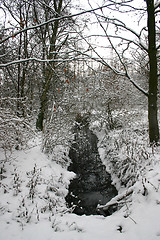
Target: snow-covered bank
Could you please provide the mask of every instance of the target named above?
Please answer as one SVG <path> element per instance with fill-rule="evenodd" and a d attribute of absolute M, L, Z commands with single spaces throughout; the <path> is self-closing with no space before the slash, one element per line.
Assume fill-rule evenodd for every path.
<path fill-rule="evenodd" d="M 160 239 L 160 171 L 159 160 L 160 156 L 157 152 L 154 156 L 156 161 L 146 169 L 146 175 L 134 185 L 134 192 L 121 209 L 113 214 L 112 216 L 106 217 L 96 215 L 92 216 L 79 216 L 67 212 L 64 198 L 67 193 L 67 188 L 69 181 L 75 175 L 53 161 L 49 160 L 45 154 L 41 152 L 40 144 L 27 150 L 13 152 L 11 156 L 7 158 L 2 170 L 0 186 L 0 239 L 3 240 L 67 240 L 104 240 L 108 239 L 121 240 L 155 240 Z M 3 152 L 2 151 L 0 160 L 4 162 Z"/>

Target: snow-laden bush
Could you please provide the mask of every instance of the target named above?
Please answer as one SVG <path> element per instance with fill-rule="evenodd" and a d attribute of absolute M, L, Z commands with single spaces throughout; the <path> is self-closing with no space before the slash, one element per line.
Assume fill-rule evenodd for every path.
<path fill-rule="evenodd" d="M 97 136 L 99 140 L 99 150 L 101 158 L 103 162 L 106 166 L 107 170 L 111 175 L 114 183 L 117 183 L 116 187 L 119 189 L 120 186 L 130 187 L 144 174 L 146 166 L 152 163 L 153 157 L 152 150 L 149 146 L 147 127 L 147 121 L 146 112 L 144 111 L 139 112 L 139 111 L 135 109 L 129 112 L 121 111 L 113 112 L 113 117 L 116 117 L 116 119 L 123 124 L 117 128 L 109 129 L 106 120 L 102 125 L 101 121 L 101 117 L 100 117 L 91 123 L 91 128 Z"/>
<path fill-rule="evenodd" d="M 71 160 L 70 159 L 68 155 L 69 155 L 69 148 L 70 147 L 61 145 L 58 145 L 54 146 L 52 154 L 49 155 L 49 158 L 53 159 L 51 160 L 53 161 L 65 168 L 68 167 L 69 164 Z"/>
<path fill-rule="evenodd" d="M 43 152 L 47 154 L 54 161 L 63 166 L 67 166 L 70 161 L 68 157 L 68 154 L 71 143 L 73 139 L 73 134 L 72 130 L 74 123 L 74 116 L 66 114 L 59 109 L 57 109 L 57 112 L 52 112 L 49 119 L 46 122 L 44 126 L 43 135 L 43 140 L 42 144 Z"/>
<path fill-rule="evenodd" d="M 132 186 L 139 178 L 144 176 L 146 166 L 152 163 L 153 157 L 151 150 L 147 145 L 147 141 L 144 140 L 145 139 L 143 134 L 140 135 L 140 129 L 139 132 L 130 129 L 126 129 L 124 130 L 120 130 L 108 133 L 108 135 L 104 137 L 103 141 L 100 147 L 105 149 L 104 153 L 104 160 L 106 165 L 115 181 L 116 177 L 120 184 L 126 187 Z M 143 137 L 143 141 L 142 140 Z"/>
<path fill-rule="evenodd" d="M 31 121 L 29 115 L 24 116 L 20 116 L 17 110 L 17 101 L 19 101 L 15 98 L 1 98 L 0 111 L 0 148 L 4 149 L 5 151 L 9 149 L 10 151 L 14 148 L 18 150 L 19 149 L 28 142 L 28 141 L 35 133 L 30 123 Z"/>

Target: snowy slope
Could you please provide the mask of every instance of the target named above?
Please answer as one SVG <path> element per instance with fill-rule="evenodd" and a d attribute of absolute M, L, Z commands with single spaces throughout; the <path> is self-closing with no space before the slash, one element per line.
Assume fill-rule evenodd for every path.
<path fill-rule="evenodd" d="M 134 193 L 127 200 L 123 207 L 112 215 L 108 217 L 98 216 L 80 216 L 67 212 L 64 198 L 67 193 L 67 188 L 70 179 L 74 177 L 74 174 L 69 172 L 53 161 L 49 160 L 45 154 L 41 152 L 41 146 L 36 144 L 28 150 L 16 151 L 6 158 L 1 150 L 1 178 L 3 178 L 0 182 L 0 240 L 67 240 L 118 240 L 155 240 L 160 239 L 160 178 L 159 153 L 155 154 L 155 162 L 148 169 L 145 178 L 139 180 L 134 186 Z M 3 167 L 4 158 L 6 159 Z"/>

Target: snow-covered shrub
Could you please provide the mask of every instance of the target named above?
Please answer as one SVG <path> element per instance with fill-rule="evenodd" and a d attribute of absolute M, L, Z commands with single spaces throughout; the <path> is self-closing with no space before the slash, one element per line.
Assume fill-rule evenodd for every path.
<path fill-rule="evenodd" d="M 60 109 L 57 109 L 57 112 L 52 112 L 50 118 L 46 123 L 44 126 L 43 135 L 43 144 L 42 142 L 43 152 L 46 153 L 54 161 L 63 166 L 67 166 L 70 161 L 68 157 L 68 154 L 71 143 L 73 139 L 73 134 L 72 130 L 74 122 L 74 116 L 66 114 Z"/>
<path fill-rule="evenodd" d="M 22 198 L 22 200 L 21 200 L 17 209 L 16 221 L 19 223 L 23 231 L 25 225 L 27 224 L 25 223 L 29 223 L 33 221 L 33 218 L 35 222 L 37 222 L 41 219 L 40 218 L 39 210 L 36 204 L 34 207 L 31 207 L 29 206 L 27 201 L 26 198 Z"/>
<path fill-rule="evenodd" d="M 0 148 L 4 149 L 5 150 L 11 150 L 14 148 L 18 150 L 28 142 L 28 141 L 35 133 L 30 123 L 31 121 L 29 115 L 23 116 L 18 114 L 17 107 L 17 101 L 19 101 L 15 98 L 1 98 L 0 111 Z"/>
<path fill-rule="evenodd" d="M 27 186 L 29 189 L 29 191 L 28 198 L 32 200 L 32 202 L 34 202 L 34 198 L 37 190 L 36 188 L 38 184 L 41 184 L 41 170 L 42 172 L 41 167 L 39 170 L 36 165 L 36 163 L 32 171 L 26 173 L 29 179 L 29 181 L 27 185 Z"/>
<path fill-rule="evenodd" d="M 139 112 L 138 109 L 134 109 L 129 112 L 125 110 L 115 111 L 114 110 L 113 114 L 122 124 L 120 128 L 109 129 L 107 126 L 107 122 L 102 123 L 103 121 L 99 113 L 99 120 L 95 118 L 95 121 L 92 121 L 91 128 L 97 136 L 99 140 L 99 150 L 101 158 L 103 162 L 106 166 L 108 172 L 110 172 L 114 183 L 117 183 L 116 188 L 117 186 L 118 190 L 121 185 L 128 187 L 132 186 L 137 180 L 145 171 L 146 166 L 152 163 L 153 157 L 152 150 L 149 146 L 148 135 L 147 113 L 144 111 Z"/>
<path fill-rule="evenodd" d="M 61 165 L 63 167 L 68 167 L 68 166 L 70 162 L 70 158 L 68 157 L 69 151 L 69 147 L 61 145 L 58 145 L 54 147 L 53 152 L 51 155 L 52 160 L 56 162 L 56 163 Z"/>
<path fill-rule="evenodd" d="M 101 129 L 108 131 L 116 129 L 118 129 L 122 128 L 123 124 L 123 119 L 124 113 L 122 110 L 121 112 L 113 111 L 111 109 L 108 104 L 108 107 L 104 110 L 106 111 L 92 111 L 90 115 L 90 128 L 95 134 L 99 134 L 97 133 L 103 130 Z"/>
<path fill-rule="evenodd" d="M 122 121 L 120 120 L 119 113 L 117 116 L 116 111 L 113 111 L 110 106 L 109 101 L 107 107 L 106 111 L 106 115 L 105 124 L 107 129 L 109 130 L 118 129 L 116 128 L 121 128 L 122 126 Z"/>
<path fill-rule="evenodd" d="M 13 185 L 13 189 L 14 193 L 13 191 L 13 196 L 17 196 L 21 191 L 20 186 L 21 188 L 21 182 L 22 182 L 18 173 L 16 169 L 14 169 L 13 179 L 12 183 Z"/>
<path fill-rule="evenodd" d="M 48 131 L 44 133 L 43 138 L 43 152 L 47 154 L 50 159 L 51 159 L 58 164 L 59 164 L 64 167 L 67 167 L 70 162 L 70 160 L 68 156 L 69 150 L 70 140 L 70 136 L 69 136 L 66 134 L 63 135 L 63 131 L 61 131 L 61 130 L 56 133 L 55 131 L 51 129 L 52 130 L 46 130 Z"/>
<path fill-rule="evenodd" d="M 147 143 L 144 139 L 143 135 L 140 135 L 140 132 L 136 132 L 131 129 L 127 129 L 125 130 L 121 130 L 113 132 L 109 132 L 111 133 L 103 139 L 103 146 L 105 149 L 105 158 L 104 156 L 105 161 L 108 166 L 111 173 L 112 177 L 114 176 L 119 179 L 120 184 L 126 187 L 130 187 L 140 178 L 138 177 L 142 177 L 145 171 L 146 166 L 152 163 L 152 153 L 148 147 L 147 148 Z M 143 142 L 142 140 L 143 137 Z"/>
<path fill-rule="evenodd" d="M 73 122 L 68 114 L 64 115 L 64 113 L 60 111 L 57 113 L 51 113 L 54 115 L 49 117 L 52 118 L 47 120 L 44 126 L 43 135 L 43 150 L 47 153 L 51 154 L 52 153 L 55 146 L 58 145 L 68 146 L 72 136 L 71 130 Z"/>

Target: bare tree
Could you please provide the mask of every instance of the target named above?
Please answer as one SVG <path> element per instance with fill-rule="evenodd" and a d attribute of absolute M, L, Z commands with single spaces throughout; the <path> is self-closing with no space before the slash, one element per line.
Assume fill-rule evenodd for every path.
<path fill-rule="evenodd" d="M 64 11 L 65 4 L 63 5 L 64 0 L 54 1 L 46 1 L 48 0 L 38 1 L 34 0 L 32 4 L 33 14 L 33 20 L 32 24 L 26 26 L 16 31 L 13 29 L 11 36 L 4 36 L 1 41 L 1 44 L 14 38 L 18 35 L 20 39 L 21 34 L 30 31 L 36 35 L 35 39 L 39 42 L 40 49 L 42 49 L 41 54 L 36 53 L 29 56 L 8 62 L 2 62 L 1 67 L 11 66 L 9 65 L 33 61 L 37 61 L 42 63 L 42 69 L 44 80 L 41 88 L 40 109 L 36 127 L 43 129 L 43 122 L 45 111 L 47 104 L 47 94 L 54 75 L 56 66 L 63 63 L 80 57 L 87 60 L 89 58 L 95 60 L 110 69 L 116 74 L 123 78 L 128 79 L 130 83 L 148 99 L 149 138 L 151 143 L 157 143 L 159 140 L 159 130 L 157 116 L 157 75 L 157 57 L 156 53 L 159 48 L 156 44 L 156 27 L 155 18 L 159 13 L 160 2 L 158 0 L 155 5 L 153 0 L 146 0 L 146 5 L 141 7 L 134 6 L 134 0 L 109 0 L 103 4 L 103 1 L 100 6 L 92 8 L 90 3 L 90 10 L 85 10 L 75 14 L 70 15 L 67 11 Z M 74 18 L 88 13 L 94 13 L 96 25 L 98 23 L 103 31 L 103 35 L 102 37 L 106 39 L 108 44 L 112 48 L 118 59 L 118 64 L 115 66 L 100 54 L 90 39 L 93 37 L 88 34 L 84 35 L 82 31 L 79 31 L 73 26 Z M 138 84 L 133 77 L 127 64 L 127 54 L 133 48 L 146 53 L 149 63 L 149 87 L 147 91 Z M 64 56 L 61 51 L 68 39 L 67 32 L 63 36 L 64 22 L 66 18 L 74 33 L 78 34 L 84 43 L 84 50 L 81 51 L 73 48 L 68 48 L 72 52 L 77 53 L 69 59 L 64 59 Z M 145 15 L 147 18 L 147 24 L 138 31 L 135 30 L 128 26 L 123 20 L 119 18 L 119 14 L 125 14 L 127 13 L 135 13 L 139 18 L 139 22 Z M 106 8 L 111 12 L 116 12 L 117 13 L 116 17 L 109 14 L 103 10 Z M 43 13 L 40 18 L 37 13 L 37 8 L 41 8 Z M 101 36 L 94 33 L 94 37 L 101 37 Z M 110 27 L 116 31 L 109 32 Z M 118 40 L 118 45 L 115 44 L 115 39 Z M 148 36 L 147 45 L 146 42 L 146 36 Z M 11 12 L 11 14 L 14 19 L 14 15 Z M 23 24 L 20 20 L 19 24 Z M 92 55 L 88 54 L 92 51 Z"/>
<path fill-rule="evenodd" d="M 61 21 L 57 20 L 50 24 L 50 27 L 47 23 L 44 27 L 40 27 L 40 31 L 36 30 L 39 39 L 41 40 L 42 44 L 42 58 L 43 60 L 47 59 L 51 60 L 52 59 L 56 59 L 57 55 L 61 48 L 64 43 L 61 43 L 61 47 L 57 45 L 60 23 L 60 22 Z M 55 61 L 48 63 L 43 63 L 42 70 L 44 80 L 43 83 L 42 92 L 40 98 L 40 109 L 36 125 L 38 129 L 42 130 L 43 128 L 43 120 L 44 120 L 47 103 L 47 96 L 50 85 L 51 80 L 53 77 L 55 69 Z M 34 9 L 33 7 L 35 21 L 39 23 L 41 22 L 40 18 L 41 18 L 46 22 L 52 17 L 56 18 L 60 16 L 63 8 L 62 3 L 64 2 L 61 0 L 57 1 L 42 1 L 41 7 L 42 15 L 38 14 L 38 10 L 36 5 L 36 1 L 34 1 Z M 51 8 L 50 4 L 54 4 Z M 63 41 L 65 42 L 67 38 Z"/>
<path fill-rule="evenodd" d="M 132 85 L 148 99 L 148 111 L 149 133 L 149 138 L 151 144 L 159 142 L 159 129 L 157 115 L 157 90 L 158 86 L 157 59 L 157 49 L 159 49 L 156 39 L 156 27 L 157 29 L 155 18 L 159 13 L 159 9 L 160 3 L 158 0 L 155 5 L 153 0 L 146 0 L 146 5 L 140 6 L 135 6 L 133 0 L 129 1 L 128 0 L 122 1 L 112 0 L 108 0 L 108 8 L 111 13 L 106 12 L 102 10 L 98 12 L 94 12 L 95 19 L 94 20 L 96 24 L 98 23 L 103 32 L 99 34 L 85 35 L 82 36 L 83 40 L 90 48 L 94 54 L 93 58 L 104 65 L 109 68 L 115 73 L 120 76 L 129 80 Z M 131 73 L 130 69 L 127 64 L 131 49 L 135 49 L 141 52 L 144 52 L 147 57 L 149 67 L 148 92 L 142 87 L 136 81 Z M 102 55 L 96 45 L 94 45 L 88 40 L 94 37 L 103 37 L 113 50 L 118 59 L 119 64 L 115 66 Z M 127 25 L 126 21 L 121 18 L 122 14 L 127 16 L 128 12 L 130 14 L 134 13 L 140 18 L 136 20 L 140 23 L 143 18 L 147 17 L 147 24 L 138 31 L 134 29 Z M 112 12 L 116 12 L 115 16 L 110 16 Z M 89 5 L 93 10 L 93 7 L 88 0 Z"/>
<path fill-rule="evenodd" d="M 4 5 L 5 11 L 7 11 L 7 18 L 4 24 L 3 31 L 5 35 L 4 36 L 10 35 L 12 37 L 8 40 L 1 44 L 2 48 L 5 49 L 5 54 L 1 55 L 1 63 L 2 65 L 12 61 L 19 62 L 14 65 L 9 65 L 3 68 L 3 72 L 6 80 L 8 79 L 9 85 L 9 92 L 6 88 L 6 95 L 8 91 L 10 97 L 17 98 L 17 114 L 24 117 L 25 113 L 24 105 L 20 102 L 26 98 L 30 101 L 33 89 L 32 90 L 32 86 L 31 79 L 34 79 L 33 74 L 35 72 L 33 64 L 29 62 L 21 62 L 21 59 L 28 59 L 33 53 L 34 48 L 36 43 L 33 43 L 33 34 L 26 32 L 22 32 L 25 27 L 26 29 L 31 22 L 30 9 L 31 11 L 31 4 L 25 1 L 21 0 L 22 1 L 16 1 L 12 2 L 8 1 L 2 1 Z M 13 33 L 16 29 L 21 32 L 16 38 Z M 3 88 L 6 84 L 7 80 L 3 82 Z"/>
<path fill-rule="evenodd" d="M 154 5 L 154 0 L 146 0 L 147 8 L 148 22 L 147 20 L 148 34 L 148 47 L 149 65 L 150 69 L 149 74 L 149 82 L 148 101 L 148 109 L 149 129 L 149 133 L 150 141 L 151 143 L 160 141 L 159 140 L 159 129 L 157 115 L 157 91 L 158 81 L 157 62 L 157 56 L 156 37 L 156 30 L 155 15 L 155 11 L 160 5 L 160 1 L 158 5 Z"/>

